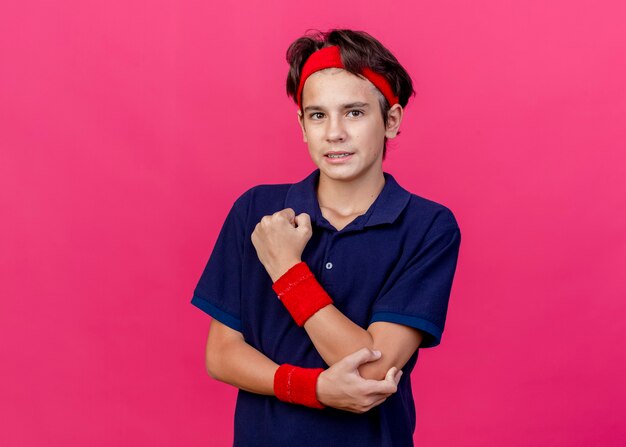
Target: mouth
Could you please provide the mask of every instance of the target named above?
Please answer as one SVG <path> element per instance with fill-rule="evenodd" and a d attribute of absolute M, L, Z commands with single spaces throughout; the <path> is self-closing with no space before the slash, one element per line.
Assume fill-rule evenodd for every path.
<path fill-rule="evenodd" d="M 323 156 L 329 164 L 333 165 L 348 164 L 351 159 L 354 153 L 348 152 L 333 151 L 328 153 Z"/>
<path fill-rule="evenodd" d="M 324 156 L 330 159 L 339 159 L 346 158 L 352 155 L 354 153 L 342 151 L 333 151 L 326 153 Z"/>

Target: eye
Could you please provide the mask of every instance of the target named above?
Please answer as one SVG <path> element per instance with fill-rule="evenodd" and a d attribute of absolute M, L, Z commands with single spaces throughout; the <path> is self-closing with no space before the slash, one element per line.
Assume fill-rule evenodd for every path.
<path fill-rule="evenodd" d="M 364 113 L 360 110 L 352 110 L 348 113 L 352 113 L 355 112 L 362 115 Z M 358 116 L 360 115 L 355 115 Z M 353 116 L 355 116 L 354 114 Z"/>
<path fill-rule="evenodd" d="M 319 112 L 314 112 L 309 115 L 309 117 L 312 119 L 316 119 L 315 116 L 318 115 L 323 115 L 323 113 Z"/>

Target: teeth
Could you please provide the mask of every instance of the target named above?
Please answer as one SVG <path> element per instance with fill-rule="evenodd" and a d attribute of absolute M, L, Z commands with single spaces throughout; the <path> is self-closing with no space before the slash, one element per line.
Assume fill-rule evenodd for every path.
<path fill-rule="evenodd" d="M 346 154 L 329 154 L 328 157 L 331 158 L 341 158 L 352 154 L 344 153 Z"/>

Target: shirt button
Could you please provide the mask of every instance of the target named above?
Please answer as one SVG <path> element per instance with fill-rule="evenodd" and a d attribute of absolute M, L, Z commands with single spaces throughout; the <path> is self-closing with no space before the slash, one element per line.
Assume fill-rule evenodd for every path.
<path fill-rule="evenodd" d="M 331 262 L 327 262 L 325 266 L 327 270 L 328 269 L 330 269 L 334 266 L 333 265 Z"/>

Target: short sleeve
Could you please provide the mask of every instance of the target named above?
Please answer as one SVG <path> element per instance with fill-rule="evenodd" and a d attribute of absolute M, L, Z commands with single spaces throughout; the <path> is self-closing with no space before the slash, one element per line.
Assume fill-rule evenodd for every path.
<path fill-rule="evenodd" d="M 372 308 L 372 316 L 369 323 L 377 321 L 386 321 L 406 325 L 421 330 L 425 336 L 419 348 L 435 347 L 440 343 L 444 327 L 453 279 L 455 273 L 461 238 L 458 225 L 439 231 L 428 239 L 406 265 L 396 281 L 387 291 L 376 300 Z"/>
<path fill-rule="evenodd" d="M 219 321 L 237 331 L 241 331 L 241 294 L 242 264 L 245 233 L 244 221 L 241 215 L 244 195 L 242 195 L 231 208 L 223 224 L 207 263 L 193 293 L 192 304 Z"/>

